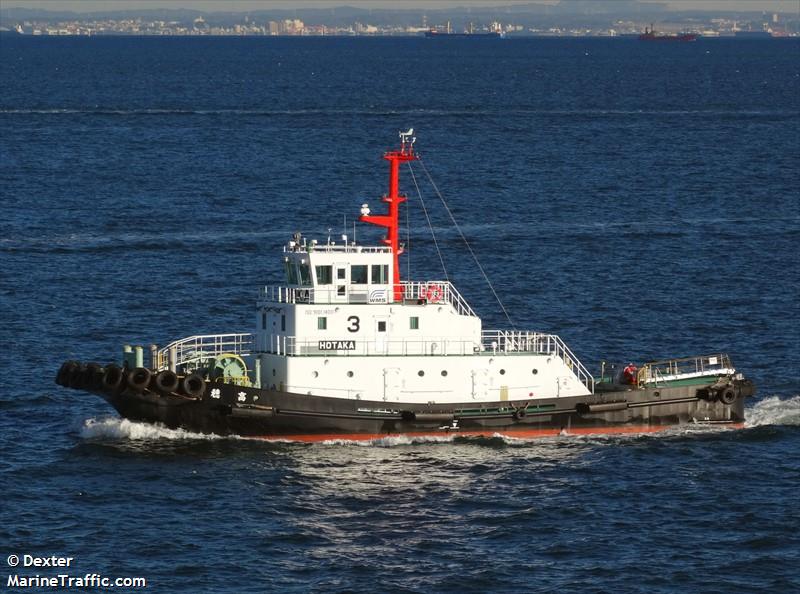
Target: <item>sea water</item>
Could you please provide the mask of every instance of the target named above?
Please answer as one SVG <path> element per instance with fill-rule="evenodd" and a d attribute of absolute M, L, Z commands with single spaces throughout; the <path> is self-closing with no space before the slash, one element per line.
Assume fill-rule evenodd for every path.
<path fill-rule="evenodd" d="M 73 556 L 74 575 L 143 576 L 155 592 L 374 591 L 423 592 L 787 592 L 799 590 L 800 352 L 798 175 L 800 168 L 800 44 L 795 40 L 753 41 L 723 39 L 664 45 L 609 39 L 430 40 L 426 39 L 38 38 L 4 36 L 0 42 L 0 329 L 4 358 L 0 396 L 0 563 L 12 554 Z M 415 170 L 448 275 L 489 327 L 556 332 L 595 373 L 601 360 L 623 363 L 724 351 L 758 387 L 744 430 L 692 427 L 643 436 L 556 437 L 542 440 L 389 438 L 365 443 L 341 441 L 307 445 L 201 435 L 120 420 L 102 399 L 54 385 L 55 372 L 64 359 L 118 361 L 122 344 L 163 344 L 186 335 L 251 330 L 258 286 L 281 281 L 281 248 L 295 230 L 322 240 L 349 234 L 362 202 L 378 208 L 388 180 L 381 152 L 397 145 L 397 130 L 415 127 L 418 151 L 511 318 L 508 322 L 418 163 Z M 444 276 L 416 190 L 405 170 L 400 184 L 409 197 L 402 276 L 423 279 Z M 7 567 L 8 573 L 54 575 L 54 570 Z M 358 241 L 377 241 L 379 232 L 357 228 Z"/>

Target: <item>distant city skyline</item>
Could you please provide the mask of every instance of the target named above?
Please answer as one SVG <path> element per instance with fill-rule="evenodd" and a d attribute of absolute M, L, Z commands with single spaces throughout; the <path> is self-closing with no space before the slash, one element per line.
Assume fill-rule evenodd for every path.
<path fill-rule="evenodd" d="M 535 4 L 550 5 L 557 4 L 560 0 L 115 0 L 111 3 L 107 0 L 7 0 L 5 8 L 25 8 L 75 12 L 80 13 L 100 11 L 151 9 L 192 9 L 207 12 L 242 12 L 271 9 L 333 8 L 346 5 L 364 8 L 415 9 L 435 9 L 480 6 L 484 7 Z M 672 10 L 764 11 L 769 12 L 800 13 L 800 2 L 796 0 L 640 0 L 644 3 L 653 2 L 665 4 Z"/>

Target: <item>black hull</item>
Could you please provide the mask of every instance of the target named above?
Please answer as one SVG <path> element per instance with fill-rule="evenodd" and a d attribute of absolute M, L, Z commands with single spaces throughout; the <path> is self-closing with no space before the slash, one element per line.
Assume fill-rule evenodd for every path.
<path fill-rule="evenodd" d="M 618 388 L 593 395 L 535 400 L 492 402 L 467 401 L 455 404 L 426 405 L 345 399 L 298 394 L 226 384 L 205 382 L 202 395 L 191 397 L 177 393 L 161 394 L 148 388 L 140 391 L 127 387 L 111 391 L 96 385 L 69 385 L 102 396 L 125 418 L 203 433 L 301 441 L 317 441 L 333 439 L 374 439 L 395 435 L 424 436 L 449 435 L 482 436 L 503 435 L 526 438 L 563 434 L 646 433 L 678 425 L 707 424 L 742 426 L 744 422 L 744 398 L 754 393 L 753 384 L 746 380 L 733 380 L 727 386 L 732 401 L 729 405 L 717 399 L 713 384 L 633 389 Z"/>

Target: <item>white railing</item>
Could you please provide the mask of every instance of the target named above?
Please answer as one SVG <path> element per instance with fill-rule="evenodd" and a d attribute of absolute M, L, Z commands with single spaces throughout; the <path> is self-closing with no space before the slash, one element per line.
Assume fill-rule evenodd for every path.
<path fill-rule="evenodd" d="M 466 355 L 507 355 L 532 353 L 550 355 L 562 359 L 567 366 L 590 391 L 594 391 L 594 378 L 558 335 L 530 332 L 516 332 L 491 330 L 482 332 L 480 343 L 469 339 L 443 337 L 409 338 L 394 340 L 336 340 L 312 339 L 274 334 L 266 337 L 265 352 L 287 356 L 406 356 L 412 355 L 439 356 Z"/>
<path fill-rule="evenodd" d="M 249 355 L 253 350 L 254 338 L 252 334 L 238 333 L 240 334 L 228 334 L 204 335 L 190 336 L 173 342 L 156 352 L 156 361 L 151 362 L 156 370 L 170 369 L 174 371 L 180 367 L 187 366 L 196 367 L 197 363 L 213 358 L 225 353 L 232 353 L 242 356 Z"/>
<path fill-rule="evenodd" d="M 282 286 L 264 286 L 259 291 L 259 304 L 268 303 L 313 304 L 332 304 L 337 303 L 344 304 L 391 303 L 391 288 L 385 287 L 371 287 L 367 285 L 347 285 L 345 291 L 340 293 L 337 286 L 327 285 L 325 286 L 292 287 Z"/>
<path fill-rule="evenodd" d="M 284 246 L 284 252 L 311 253 L 315 252 L 336 253 L 387 253 L 391 252 L 391 247 L 385 246 L 369 246 L 340 243 L 320 244 L 313 241 L 303 243 L 294 247 Z"/>
<path fill-rule="evenodd" d="M 637 380 L 638 385 L 650 384 L 699 377 L 733 375 L 735 370 L 728 355 L 723 353 L 716 354 L 664 360 L 645 363 L 638 371 Z"/>
<path fill-rule="evenodd" d="M 404 300 L 426 303 L 431 303 L 446 302 L 451 304 L 459 315 L 464 315 L 476 317 L 475 313 L 466 301 L 450 281 L 424 281 L 426 282 L 407 281 L 401 283 L 403 290 Z"/>
<path fill-rule="evenodd" d="M 270 335 L 267 340 L 266 351 L 273 354 L 292 356 L 368 356 L 449 355 L 470 355 L 480 352 L 480 346 L 473 340 L 466 340 L 458 338 L 432 337 L 421 339 L 376 340 L 327 340 L 302 338 L 294 336 Z"/>
<path fill-rule="evenodd" d="M 549 354 L 562 359 L 578 378 L 590 391 L 594 392 L 595 381 L 592 375 L 566 345 L 558 335 L 531 332 L 492 330 L 484 330 L 482 334 L 482 349 L 499 354 L 528 353 Z"/>
<path fill-rule="evenodd" d="M 302 287 L 270 286 L 262 287 L 259 292 L 259 304 L 274 303 L 305 304 L 382 304 L 395 302 L 391 286 L 348 285 L 340 292 L 341 285 L 326 285 Z M 428 281 L 424 282 L 402 282 L 403 302 L 408 303 L 425 304 L 450 303 L 459 315 L 476 316 L 476 314 L 455 287 L 448 281 Z"/>

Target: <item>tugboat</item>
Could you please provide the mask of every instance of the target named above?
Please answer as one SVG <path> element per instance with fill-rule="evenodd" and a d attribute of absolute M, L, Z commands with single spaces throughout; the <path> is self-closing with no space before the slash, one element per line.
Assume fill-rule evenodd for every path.
<path fill-rule="evenodd" d="M 401 279 L 400 207 L 407 198 L 399 192 L 400 167 L 420 161 L 412 130 L 400 134 L 400 147 L 382 155 L 389 165 L 389 189 L 381 199 L 387 210 L 374 215 L 366 203 L 361 206 L 359 221 L 386 229 L 382 245 L 363 245 L 342 236 L 342 241 L 308 239 L 296 232 L 283 247 L 284 282 L 259 289 L 255 332 L 189 336 L 162 347 L 124 346 L 122 364 L 65 362 L 57 372 L 56 383 L 102 396 L 125 418 L 199 432 L 292 441 L 367 440 L 392 436 L 507 436 L 524 438 L 565 434 L 650 433 L 677 425 L 708 423 L 740 428 L 744 421 L 744 398 L 754 393 L 754 385 L 735 369 L 724 352 L 620 367 L 606 364 L 595 379 L 559 336 L 539 331 L 486 330 L 470 305 L 450 281 Z"/>

